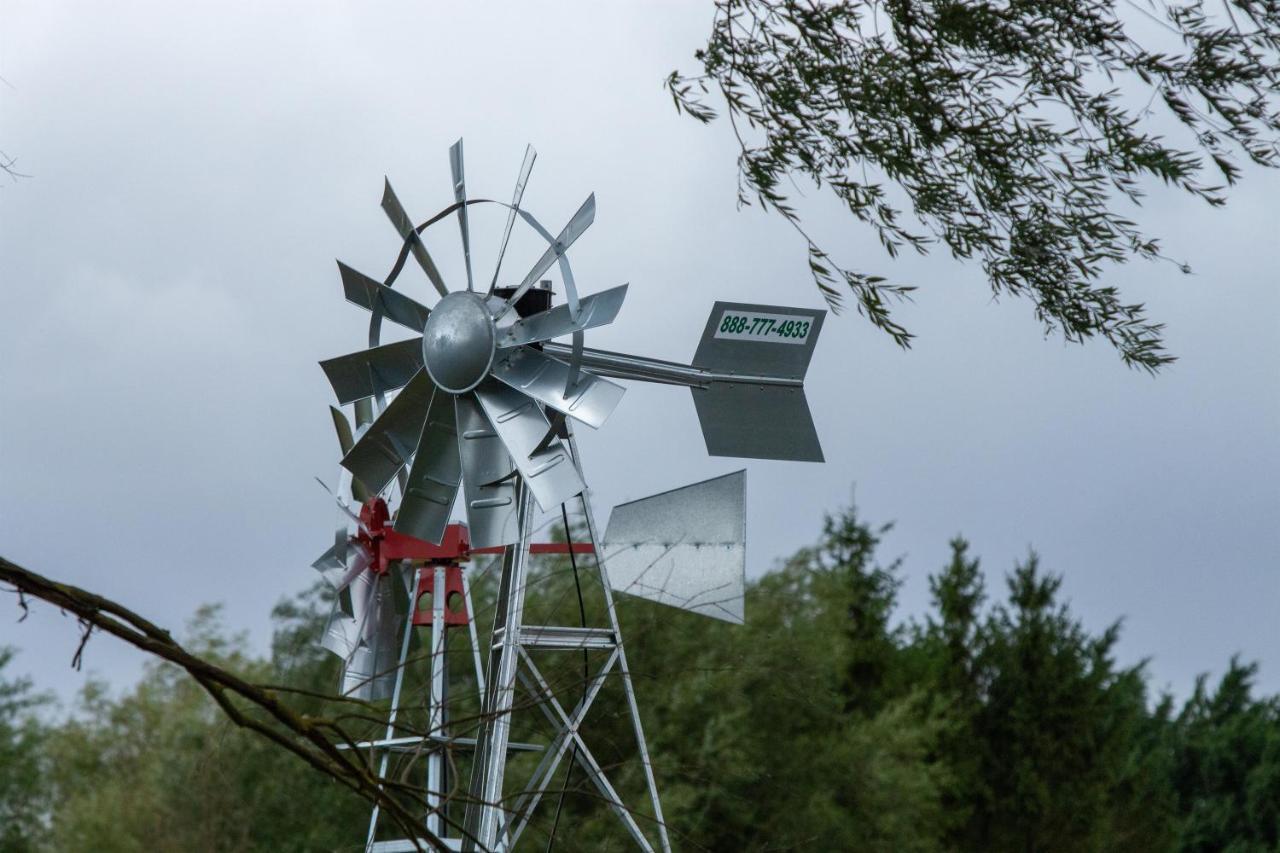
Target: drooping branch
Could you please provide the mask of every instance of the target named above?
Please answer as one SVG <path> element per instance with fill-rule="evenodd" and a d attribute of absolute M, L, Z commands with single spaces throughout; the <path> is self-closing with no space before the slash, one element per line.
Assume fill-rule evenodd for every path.
<path fill-rule="evenodd" d="M 829 189 L 856 220 L 873 229 L 890 258 L 906 247 L 924 253 L 941 244 L 957 259 L 979 261 L 994 293 L 1028 297 L 1042 325 L 1074 343 L 1101 336 L 1131 365 L 1153 372 L 1173 359 L 1164 349 L 1161 325 L 1148 319 L 1143 305 L 1124 302 L 1116 286 L 1103 282 L 1115 265 L 1133 259 L 1170 259 L 1117 205 L 1140 202 L 1152 178 L 1218 206 L 1241 174 L 1237 158 L 1266 167 L 1280 166 L 1280 1 L 1223 0 L 1226 15 L 1218 20 L 1197 0 L 1185 4 L 1098 0 L 719 0 L 708 44 L 695 53 L 700 74 L 672 73 L 666 81 L 677 109 L 706 124 L 718 115 L 705 96 L 718 95 L 738 141 L 739 200 L 782 214 L 801 234 L 817 286 L 835 311 L 851 291 L 858 309 L 903 347 L 912 336 L 892 318 L 888 305 L 912 289 L 840 266 L 806 231 L 786 187 L 796 175 Z M 1163 108 L 1185 132 L 1185 143 L 1166 140 L 1152 120 L 1153 107 Z"/>

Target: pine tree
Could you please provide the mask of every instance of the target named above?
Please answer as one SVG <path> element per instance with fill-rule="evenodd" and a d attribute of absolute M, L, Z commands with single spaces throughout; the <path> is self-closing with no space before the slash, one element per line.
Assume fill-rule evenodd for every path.
<path fill-rule="evenodd" d="M 1244 665 L 1234 658 L 1215 691 L 1208 693 L 1205 676 L 1198 679 L 1196 688 L 1175 722 L 1175 755 L 1172 782 L 1181 816 L 1176 849 L 1188 853 L 1227 851 L 1234 853 L 1260 853 L 1280 849 L 1280 700 L 1274 697 L 1260 701 L 1251 694 L 1257 671 L 1256 664 Z"/>

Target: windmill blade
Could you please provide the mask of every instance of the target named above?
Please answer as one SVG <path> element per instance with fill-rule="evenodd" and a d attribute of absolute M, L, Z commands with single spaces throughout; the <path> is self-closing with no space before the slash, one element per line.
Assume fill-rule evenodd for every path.
<path fill-rule="evenodd" d="M 369 700 L 385 699 L 393 693 L 396 668 L 399 664 L 397 637 L 403 609 L 400 605 L 408 602 L 399 571 L 393 570 L 383 576 L 366 572 L 361 577 L 365 582 L 353 590 L 352 603 L 363 600 L 362 612 L 356 615 L 360 641 L 353 653 L 348 656 L 343 673 L 343 694 Z"/>
<path fill-rule="evenodd" d="M 335 601 L 320 641 L 322 647 L 345 660 L 351 656 L 360 645 L 360 623 L 345 611 L 341 599 Z"/>
<path fill-rule="evenodd" d="M 477 400 L 470 394 L 456 398 L 457 430 L 462 467 L 465 502 L 470 539 L 473 548 L 484 548 L 510 544 L 517 541 L 519 533 L 516 510 L 514 478 L 508 476 L 515 470 L 514 462 Z"/>
<path fill-rule="evenodd" d="M 536 158 L 536 152 L 532 145 L 527 145 L 525 154 L 515 187 L 493 276 L 489 289 L 490 294 L 495 289 L 502 262 L 527 183 Z"/>
<path fill-rule="evenodd" d="M 351 426 L 343 412 L 335 407 L 330 406 L 331 417 L 337 434 L 341 450 L 344 456 L 350 451 L 354 443 L 354 436 Z M 369 495 L 367 490 L 359 479 L 353 477 L 351 481 L 351 495 L 356 502 L 363 503 L 368 499 Z"/>
<path fill-rule="evenodd" d="M 506 307 L 499 312 L 499 318 L 513 307 L 524 294 L 588 228 L 594 220 L 595 212 L 595 200 L 593 192 L 566 225 L 554 242 L 543 254 L 526 275 L 524 279 L 507 301 Z"/>
<path fill-rule="evenodd" d="M 335 533 L 335 544 L 311 564 L 330 586 L 339 591 L 345 589 L 356 575 L 369 567 L 372 557 L 366 548 L 348 538 L 346 527 L 339 527 Z"/>
<path fill-rule="evenodd" d="M 459 454 L 454 395 L 437 389 L 432 398 L 427 418 L 422 430 L 395 524 L 393 529 L 416 538 L 438 544 L 442 540 L 459 487 L 462 474 Z"/>
<path fill-rule="evenodd" d="M 398 292 L 338 261 L 345 294 L 347 300 L 371 312 L 375 309 L 390 320 L 421 334 L 430 314 L 429 309 L 409 297 Z"/>
<path fill-rule="evenodd" d="M 583 491 L 584 485 L 562 442 L 557 438 L 544 448 L 538 449 L 549 430 L 549 421 L 535 401 L 512 388 L 494 380 L 485 380 L 474 392 L 485 414 L 510 454 L 526 485 L 544 510 L 552 509 Z"/>
<path fill-rule="evenodd" d="M 600 548 L 612 588 L 617 591 L 738 624 L 744 621 L 745 559 L 745 471 L 739 471 L 614 507 Z"/>
<path fill-rule="evenodd" d="M 341 450 L 344 455 L 349 452 L 354 442 L 353 432 L 349 422 L 343 412 L 335 407 L 330 406 L 331 417 L 337 434 Z"/>
<path fill-rule="evenodd" d="M 411 252 L 441 296 L 447 295 L 448 291 L 438 270 L 419 235 L 415 232 L 413 223 L 397 197 L 388 179 L 384 179 L 384 194 L 381 205 L 384 211 L 402 238 L 410 240 Z"/>
<path fill-rule="evenodd" d="M 404 386 L 423 366 L 421 339 L 415 338 L 339 356 L 320 362 L 340 404 L 345 404 Z M 360 423 L 360 412 L 358 407 L 356 422 Z"/>
<path fill-rule="evenodd" d="M 365 616 L 361 625 L 361 639 L 370 646 L 376 646 L 380 638 L 384 636 L 388 627 L 394 631 L 396 625 L 394 584 L 396 580 L 390 572 L 382 575 L 367 572 L 361 577 L 369 579 L 369 589 L 367 594 Z"/>
<path fill-rule="evenodd" d="M 498 340 L 498 346 L 504 348 L 551 340 L 558 337 L 611 323 L 616 317 L 623 303 L 629 285 L 625 284 L 586 297 L 581 300 L 578 319 L 573 319 L 569 305 L 563 304 L 519 320 L 508 327 Z"/>
<path fill-rule="evenodd" d="M 601 427 L 626 392 L 622 386 L 589 373 L 581 373 L 572 391 L 566 394 L 570 369 L 568 365 L 531 347 L 523 347 L 509 352 L 493 365 L 492 372 L 495 377 L 515 389 L 568 416 L 573 417 L 594 428 Z"/>
<path fill-rule="evenodd" d="M 364 530 L 364 525 L 357 513 L 352 510 L 341 496 L 337 494 L 324 483 L 320 478 L 316 477 L 315 480 L 334 500 L 341 512 L 360 528 Z"/>
<path fill-rule="evenodd" d="M 435 387 L 424 370 L 420 370 L 371 425 L 342 460 L 341 464 L 364 483 L 371 493 L 379 494 L 413 454 L 414 442 L 420 437 Z"/>
<path fill-rule="evenodd" d="M 467 212 L 463 148 L 463 141 L 460 137 L 450 149 L 450 163 L 455 200 L 459 204 L 458 211 L 459 223 L 464 253 L 468 291 L 473 291 L 474 287 L 471 260 L 469 234 L 468 211 Z"/>
<path fill-rule="evenodd" d="M 354 405 L 355 425 L 357 433 L 370 424 L 374 420 L 373 401 L 369 398 L 363 398 L 355 401 Z"/>
<path fill-rule="evenodd" d="M 365 575 L 372 558 L 365 548 L 357 545 L 348 549 L 344 565 L 340 566 L 341 576 L 333 570 L 322 570 L 322 575 L 334 586 L 336 593 L 334 605 L 321 640 L 321 645 L 343 658 L 348 658 L 360 642 L 361 625 L 356 613 L 363 613 L 364 597 L 353 598 L 352 583 L 356 584 L 357 591 L 363 596 L 363 585 L 357 580 Z"/>

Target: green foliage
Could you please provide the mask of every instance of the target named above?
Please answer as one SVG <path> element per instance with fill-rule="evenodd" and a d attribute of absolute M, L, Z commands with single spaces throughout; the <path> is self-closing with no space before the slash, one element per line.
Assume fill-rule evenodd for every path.
<path fill-rule="evenodd" d="M 58 851 L 89 850 L 128 853 L 147 851 L 314 851 L 348 847 L 354 828 L 368 818 L 364 803 L 261 738 L 238 729 L 225 718 L 201 688 L 170 664 L 151 664 L 139 685 L 120 697 L 113 696 L 105 683 L 88 682 L 70 719 L 46 730 L 43 756 L 51 792 L 48 830 L 39 849 Z M 185 641 L 193 654 L 257 680 L 271 682 L 284 675 L 286 666 L 293 684 L 329 691 L 336 671 L 322 656 L 305 654 L 302 661 L 280 654 L 297 636 L 301 620 L 312 633 L 321 614 L 302 599 L 278 611 L 277 654 L 274 661 L 253 660 L 245 654 L 243 637 L 227 637 L 215 608 L 203 608 L 189 624 Z"/>
<path fill-rule="evenodd" d="M 1280 697 L 1258 700 L 1251 695 L 1256 665 L 1243 666 L 1235 659 L 1211 696 L 1206 690 L 1204 677 L 1172 727 L 1171 739 L 1176 754 L 1172 781 L 1180 817 L 1177 850 L 1198 853 L 1213 851 L 1247 853 L 1280 850 Z"/>
<path fill-rule="evenodd" d="M 1142 668 L 1116 669 L 1111 653 L 1118 636 L 1118 624 L 1095 637 L 1089 635 L 1056 599 L 1062 578 L 1043 574 L 1034 555 L 1009 578 L 1008 604 L 998 606 L 987 622 L 977 657 L 978 681 L 983 699 L 970 721 L 970 734 L 981 747 L 979 773 L 985 784 L 976 800 L 967 833 L 972 840 L 989 849 L 1063 850 L 1100 849 L 1124 827 L 1127 797 L 1142 790 L 1143 779 L 1131 785 L 1129 760 L 1135 731 L 1146 715 Z"/>
<path fill-rule="evenodd" d="M 47 702 L 46 698 L 32 693 L 30 679 L 7 679 L 4 671 L 15 655 L 12 649 L 0 647 L 0 850 L 9 853 L 28 853 L 37 849 L 36 842 L 41 833 L 48 792 L 42 759 L 45 746 L 45 731 L 35 720 L 32 712 Z"/>
<path fill-rule="evenodd" d="M 712 89 L 720 95 L 739 143 L 739 201 L 775 210 L 793 224 L 806 242 L 814 280 L 834 310 L 842 305 L 842 284 L 854 293 L 859 311 L 905 347 L 912 335 L 892 318 L 888 303 L 914 289 L 839 266 L 807 234 L 784 186 L 797 173 L 830 190 L 858 221 L 874 229 L 890 258 L 906 247 L 922 253 L 941 243 L 957 258 L 979 260 L 995 293 L 1030 297 L 1044 326 L 1075 342 L 1099 335 L 1115 346 L 1126 363 L 1153 371 L 1172 359 L 1163 349 L 1161 325 L 1148 320 L 1141 304 L 1129 304 L 1103 278 L 1111 264 L 1163 257 L 1159 246 L 1119 209 L 1122 202 L 1139 203 L 1153 178 L 1218 206 L 1225 201 L 1224 186 L 1240 178 L 1239 155 L 1268 168 L 1280 165 L 1280 6 L 1272 0 L 1223 0 L 1223 17 L 1211 16 L 1202 1 L 1121 5 L 1111 0 L 1033 0 L 1024 3 L 977 0 L 879 0 L 818 3 L 811 0 L 717 0 L 712 35 L 696 56 L 703 73 L 687 76 L 673 71 L 667 82 L 678 109 L 705 123 L 717 115 L 702 97 Z M 1152 112 L 1157 103 L 1185 133 L 1181 144 L 1162 138 Z"/>
<path fill-rule="evenodd" d="M 1234 661 L 1213 691 L 1204 679 L 1180 709 L 1167 695 L 1151 708 L 1142 665 L 1121 668 L 1113 659 L 1119 625 L 1092 635 L 1060 600 L 1061 577 L 1044 572 L 1034 554 L 1011 572 L 1003 598 L 988 605 L 983 572 L 964 539 L 953 540 L 951 560 L 930 580 L 934 606 L 919 624 L 894 618 L 901 566 L 876 554 L 886 528 L 869 525 L 851 508 L 828 517 L 821 540 L 749 585 L 746 626 L 735 626 L 625 597 L 618 604 L 663 804 L 678 849 L 728 851 L 843 850 L 876 851 L 1272 851 L 1280 849 L 1280 698 L 1253 696 L 1255 668 Z M 360 849 L 368 805 L 262 739 L 233 727 L 199 688 L 168 665 L 151 666 L 140 683 L 120 696 L 91 681 L 67 720 L 32 719 L 39 707 L 26 682 L 3 678 L 7 652 L 0 661 L 0 851 L 304 851 Z M 202 656 L 254 679 L 323 694 L 337 681 L 336 659 L 314 645 L 328 609 L 321 591 L 313 590 L 278 606 L 270 660 L 246 655 L 243 639 L 228 635 L 213 607 L 199 612 L 187 630 L 187 645 Z M 582 772 L 562 768 L 520 847 L 544 850 L 555 823 L 555 850 L 624 851 L 633 847 Z M 590 747 L 628 803 L 644 803 L 643 780 L 620 687 L 613 679 L 603 688 L 584 731 Z M 567 561 L 547 561 L 533 574 L 529 618 L 568 625 L 578 620 L 578 589 Z M 549 654 L 538 665 L 567 702 L 581 692 L 584 660 L 575 654 Z M 588 615 L 604 605 L 602 592 L 585 570 L 579 578 Z M 512 740 L 540 739 L 536 713 L 515 717 Z M 323 698 L 297 695 L 303 712 L 333 713 Z M 492 582 L 474 589 L 480 613 L 492 613 Z M 524 754 L 513 763 L 510 779 L 525 778 L 537 756 Z M 398 767 L 407 779 L 420 778 L 421 764 Z M 558 785 L 566 789 L 557 824 Z"/>

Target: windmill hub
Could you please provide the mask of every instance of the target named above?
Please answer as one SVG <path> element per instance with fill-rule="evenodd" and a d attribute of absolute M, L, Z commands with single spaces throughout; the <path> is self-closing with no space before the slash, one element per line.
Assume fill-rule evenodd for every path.
<path fill-rule="evenodd" d="M 443 297 L 426 322 L 422 342 L 425 368 L 437 386 L 453 394 L 460 394 L 476 387 L 490 372 L 496 350 L 494 319 L 482 296 L 474 292 L 458 291 Z"/>

